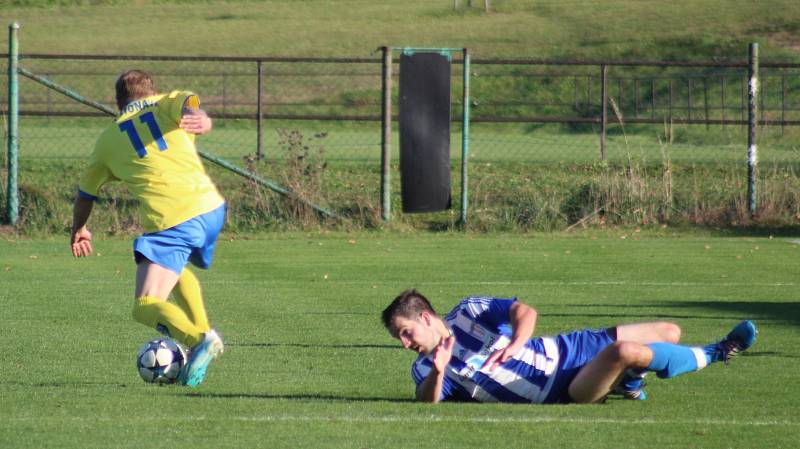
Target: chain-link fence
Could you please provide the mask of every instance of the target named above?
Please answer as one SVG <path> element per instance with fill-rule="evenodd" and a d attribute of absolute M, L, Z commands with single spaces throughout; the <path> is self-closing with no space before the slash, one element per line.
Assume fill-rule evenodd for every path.
<path fill-rule="evenodd" d="M 742 207 L 747 187 L 747 66 L 743 63 L 686 63 L 618 61 L 534 61 L 473 59 L 470 74 L 470 220 L 488 229 L 502 222 L 511 227 L 547 228 L 572 225 L 589 217 L 629 217 L 638 222 L 667 221 L 679 216 L 697 221 L 736 222 L 746 218 Z M 377 221 L 380 200 L 381 116 L 381 59 L 123 57 L 22 55 L 20 65 L 96 101 L 113 106 L 113 83 L 122 71 L 136 67 L 153 73 L 159 90 L 191 90 L 199 94 L 204 107 L 215 120 L 215 131 L 199 140 L 209 152 L 282 183 L 293 183 L 288 174 L 293 159 L 304 158 L 325 176 L 313 200 L 347 215 L 355 213 Z M 783 225 L 800 221 L 797 172 L 800 167 L 800 150 L 796 144 L 800 119 L 800 65 L 770 63 L 760 65 L 759 121 L 760 199 Z M 109 117 L 22 76 L 20 86 L 20 165 L 30 179 L 38 169 L 53 163 L 70 173 L 57 188 L 69 191 L 101 130 L 109 124 Z M 459 183 L 461 95 L 461 60 L 452 63 L 452 130 L 453 186 Z M 4 59 L 0 90 L 3 111 L 7 103 L 7 72 Z M 393 172 L 398 170 L 397 132 L 393 132 Z M 716 221 L 706 214 L 710 209 L 726 216 Z M 37 180 L 30 188 L 43 189 L 51 183 Z M 398 176 L 392 176 L 393 192 L 399 190 Z M 391 94 L 397 103 L 397 81 Z M 230 190 L 240 181 L 227 182 Z"/>

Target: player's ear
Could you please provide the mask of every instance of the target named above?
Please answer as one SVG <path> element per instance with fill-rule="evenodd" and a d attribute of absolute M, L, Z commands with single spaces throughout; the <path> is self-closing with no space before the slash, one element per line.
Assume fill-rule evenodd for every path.
<path fill-rule="evenodd" d="M 429 312 L 425 311 L 421 312 L 420 317 L 421 322 L 425 324 L 426 326 L 430 326 L 431 324 L 431 316 Z"/>

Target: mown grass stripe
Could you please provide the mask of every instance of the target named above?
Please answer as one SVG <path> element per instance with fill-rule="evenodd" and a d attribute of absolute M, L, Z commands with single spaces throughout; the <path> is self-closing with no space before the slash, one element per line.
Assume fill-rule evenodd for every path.
<path fill-rule="evenodd" d="M 356 423 L 454 423 L 491 423 L 495 424 L 544 423 L 634 425 L 698 425 L 721 426 L 776 426 L 799 427 L 800 422 L 790 421 L 712 419 L 634 419 L 561 417 L 556 416 L 506 417 L 476 417 L 450 416 L 446 417 L 433 415 L 421 416 L 335 416 L 275 415 L 251 416 L 221 416 L 217 417 L 195 416 L 171 416 L 170 421 L 187 422 L 220 421 L 253 422 L 306 422 L 335 423 L 339 422 Z M 115 422 L 118 418 L 95 416 L 71 416 L 56 418 L 55 421 L 80 421 Z M 163 417 L 158 416 L 136 415 L 128 417 L 126 421 L 143 423 L 152 422 L 163 422 Z M 48 418 L 36 417 L 6 417 L 5 422 L 44 421 Z"/>

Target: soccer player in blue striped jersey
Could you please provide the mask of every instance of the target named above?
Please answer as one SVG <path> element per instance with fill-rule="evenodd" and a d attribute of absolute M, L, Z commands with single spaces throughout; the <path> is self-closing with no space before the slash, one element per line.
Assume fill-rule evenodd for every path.
<path fill-rule="evenodd" d="M 636 377 L 652 371 L 660 378 L 669 378 L 701 369 L 714 362 L 724 361 L 753 345 L 756 338 L 756 327 L 751 321 L 741 321 L 723 340 L 701 347 L 679 346 L 681 330 L 676 324 L 665 322 L 628 324 L 600 330 L 585 330 L 548 337 L 532 338 L 537 319 L 536 310 L 514 298 L 472 297 L 464 299 L 445 317 L 438 316 L 427 299 L 416 290 L 407 290 L 399 295 L 382 313 L 383 323 L 392 336 L 399 339 L 404 347 L 420 354 L 412 366 L 412 377 L 417 386 L 416 397 L 419 401 L 435 403 L 444 400 L 490 402 L 535 403 L 591 403 L 603 401 L 626 375 Z"/>

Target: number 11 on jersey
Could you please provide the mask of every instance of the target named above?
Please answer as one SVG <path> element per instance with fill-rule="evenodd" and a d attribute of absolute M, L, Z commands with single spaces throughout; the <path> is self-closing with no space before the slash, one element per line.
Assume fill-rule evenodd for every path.
<path fill-rule="evenodd" d="M 139 158 L 145 157 L 147 153 L 144 143 L 136 130 L 132 119 L 123 122 L 118 125 L 120 130 L 126 132 Z M 153 111 L 142 114 L 139 118 L 139 121 L 146 124 L 153 138 L 156 142 L 160 151 L 167 150 L 167 145 L 163 138 L 162 133 L 155 119 Z"/>

